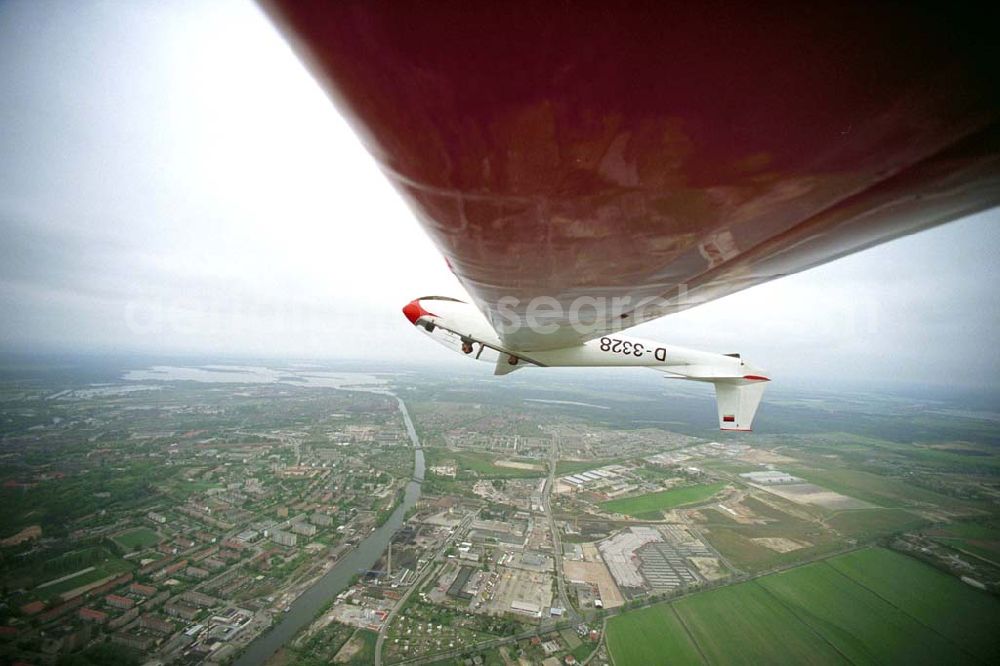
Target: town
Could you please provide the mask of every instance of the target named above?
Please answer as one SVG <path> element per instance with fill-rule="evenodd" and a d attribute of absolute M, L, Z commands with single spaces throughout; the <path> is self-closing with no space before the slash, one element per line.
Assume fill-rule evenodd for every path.
<path fill-rule="evenodd" d="M 965 539 L 970 525 L 990 536 L 999 494 L 988 474 L 975 484 L 954 474 L 955 449 L 918 449 L 906 455 L 888 442 L 864 468 L 852 463 L 848 442 L 831 463 L 825 438 L 774 436 L 717 440 L 661 427 L 625 427 L 588 418 L 587 402 L 542 400 L 482 402 L 471 389 L 455 397 L 453 380 L 318 369 L 204 366 L 135 368 L 108 382 L 5 382 L 0 396 L 3 406 L 3 598 L 0 651 L 5 660 L 52 664 L 68 653 L 177 664 L 327 663 L 613 663 L 616 626 L 646 606 L 731 586 L 795 566 L 877 546 L 919 557 L 977 589 L 996 591 L 1000 583 L 991 538 Z M 906 461 L 906 479 L 876 477 L 871 469 L 894 458 Z M 274 642 L 284 628 L 292 638 Z"/>

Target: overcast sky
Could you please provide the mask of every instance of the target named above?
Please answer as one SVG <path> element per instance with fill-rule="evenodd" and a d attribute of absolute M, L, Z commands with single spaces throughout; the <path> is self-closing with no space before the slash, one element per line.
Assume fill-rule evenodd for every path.
<path fill-rule="evenodd" d="M 439 254 L 326 98 L 253 3 L 230 0 L 206 2 L 0 2 L 0 350 L 243 354 L 325 358 L 448 359 L 448 353 L 411 329 L 398 310 L 407 300 L 426 294 L 464 295 Z M 995 387 L 1000 365 L 998 287 L 1000 212 L 994 210 L 634 329 L 637 334 L 670 343 L 723 352 L 739 351 L 777 377 L 881 379 Z"/>

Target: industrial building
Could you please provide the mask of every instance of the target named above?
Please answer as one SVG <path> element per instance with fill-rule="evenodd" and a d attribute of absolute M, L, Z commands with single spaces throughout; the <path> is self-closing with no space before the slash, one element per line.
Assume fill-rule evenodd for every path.
<path fill-rule="evenodd" d="M 650 592 L 661 593 L 700 584 L 703 580 L 696 565 L 690 558 L 715 558 L 709 547 L 682 525 L 665 525 L 657 529 L 650 527 L 632 527 L 615 535 L 599 544 L 599 550 L 613 577 L 623 592 L 632 597 Z"/>
<path fill-rule="evenodd" d="M 536 618 L 540 618 L 542 609 L 536 604 L 530 602 L 519 600 L 515 600 L 511 602 L 511 610 L 520 613 Z"/>
<path fill-rule="evenodd" d="M 740 474 L 741 477 L 755 483 L 766 485 L 791 484 L 802 483 L 802 479 L 777 470 L 769 470 L 765 471 L 758 471 Z"/>

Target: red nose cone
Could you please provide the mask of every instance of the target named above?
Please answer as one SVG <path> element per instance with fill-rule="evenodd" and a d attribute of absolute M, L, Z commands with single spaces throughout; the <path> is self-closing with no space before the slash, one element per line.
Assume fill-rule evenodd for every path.
<path fill-rule="evenodd" d="M 414 300 L 403 307 L 402 312 L 411 323 L 411 324 L 415 324 L 420 317 L 429 313 L 421 307 L 418 300 Z"/>

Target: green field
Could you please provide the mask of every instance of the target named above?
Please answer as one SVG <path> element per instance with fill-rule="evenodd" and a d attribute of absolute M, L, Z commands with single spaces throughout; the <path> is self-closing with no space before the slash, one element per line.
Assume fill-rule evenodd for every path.
<path fill-rule="evenodd" d="M 364 629 L 359 629 L 356 633 L 352 641 L 361 641 L 362 644 L 361 649 L 354 654 L 347 663 L 352 664 L 369 664 L 374 663 L 375 649 L 378 634 L 372 631 Z"/>
<path fill-rule="evenodd" d="M 881 663 L 922 664 L 1000 662 L 1000 601 L 926 565 L 894 551 L 877 548 L 858 551 L 776 574 L 619 615 L 608 622 L 607 642 L 616 665 L 691 663 Z"/>
<path fill-rule="evenodd" d="M 697 646 L 710 663 L 797 663 L 831 663 L 839 661 L 838 655 L 829 645 L 817 640 L 796 615 L 756 583 L 751 582 L 732 586 L 680 600 L 674 606 L 693 637 Z"/>
<path fill-rule="evenodd" d="M 184 495 L 203 493 L 209 490 L 216 489 L 221 489 L 225 487 L 222 484 L 211 481 L 190 481 L 181 479 L 173 481 L 169 485 L 169 490 L 180 493 Z"/>
<path fill-rule="evenodd" d="M 101 545 L 84 547 L 65 552 L 45 560 L 32 562 L 24 566 L 4 571 L 4 582 L 12 590 L 26 590 L 23 594 L 15 593 L 19 603 L 25 603 L 33 599 L 47 599 L 54 598 L 63 593 L 99 580 L 108 576 L 130 570 L 134 565 L 118 557 L 109 547 Z"/>
<path fill-rule="evenodd" d="M 815 445 L 810 448 L 830 451 L 838 455 L 850 454 L 859 463 L 871 457 L 873 451 L 888 459 L 902 458 L 919 463 L 923 466 L 933 466 L 952 471 L 981 471 L 985 468 L 1000 469 L 1000 458 L 989 444 L 976 444 L 971 442 L 955 443 L 944 447 L 935 445 L 919 444 L 912 441 L 898 442 L 875 437 L 849 433 L 827 433 L 826 438 L 835 438 L 838 442 L 833 446 Z M 915 415 L 914 424 L 921 418 Z"/>
<path fill-rule="evenodd" d="M 93 564 L 94 569 L 52 584 L 42 583 L 44 587 L 37 588 L 32 592 L 32 596 L 39 599 L 54 599 L 65 593 L 112 576 L 123 573 L 132 569 L 133 565 L 127 561 L 115 557 L 111 557 L 105 561 Z M 51 579 L 56 580 L 62 576 Z"/>
<path fill-rule="evenodd" d="M 601 508 L 609 512 L 635 516 L 700 502 L 708 499 L 725 487 L 726 483 L 714 483 L 691 486 L 641 495 L 635 497 L 616 499 L 600 503 Z"/>
<path fill-rule="evenodd" d="M 741 502 L 758 515 L 773 521 L 765 524 L 740 524 L 723 512 L 712 509 L 701 509 L 708 528 L 704 535 L 714 547 L 737 567 L 753 573 L 812 559 L 842 549 L 845 537 L 867 542 L 878 537 L 924 526 L 927 521 L 914 513 L 901 509 L 878 508 L 840 511 L 827 518 L 824 523 L 802 519 L 749 496 Z M 787 538 L 809 546 L 783 553 L 777 552 L 754 540 L 760 538 Z"/>
<path fill-rule="evenodd" d="M 494 462 L 505 459 L 491 454 L 469 451 L 461 451 L 442 448 L 425 448 L 425 454 L 428 466 L 437 466 L 449 461 L 454 461 L 457 468 L 457 478 L 461 479 L 476 478 L 535 478 L 547 475 L 547 468 L 544 461 L 512 459 L 517 462 L 524 462 L 545 467 L 545 470 L 518 469 L 509 467 L 497 466 Z"/>
<path fill-rule="evenodd" d="M 581 663 L 594 652 L 596 648 L 596 644 L 591 642 L 582 643 L 571 650 L 570 649 L 570 654 L 572 654 L 579 664 Z"/>
<path fill-rule="evenodd" d="M 840 468 L 828 468 L 820 469 L 789 466 L 789 472 L 812 483 L 845 495 L 867 501 L 882 507 L 897 508 L 928 504 L 954 510 L 970 509 L 972 505 L 967 502 L 953 498 L 909 484 L 895 478 L 852 469 Z"/>
<path fill-rule="evenodd" d="M 671 604 L 660 604 L 611 618 L 608 623 L 607 642 L 616 664 L 653 664 L 664 663 L 663 656 L 670 655 L 670 661 L 683 664 L 704 663 L 700 656 L 696 647 L 681 624 Z"/>
<path fill-rule="evenodd" d="M 810 533 L 794 529 L 787 525 L 780 524 L 776 525 L 738 525 L 731 527 L 718 527 L 713 525 L 705 534 L 706 539 L 725 557 L 735 566 L 750 572 L 759 572 L 779 566 L 785 566 L 834 552 L 842 548 L 843 544 L 829 532 L 817 532 L 816 527 Z M 800 541 L 805 541 L 813 545 L 783 553 L 768 548 L 751 539 L 765 537 L 782 537 Z"/>
<path fill-rule="evenodd" d="M 124 531 L 114 536 L 113 540 L 127 553 L 140 548 L 146 548 L 157 544 L 161 539 L 159 535 L 153 530 L 145 527 L 140 527 Z"/>
<path fill-rule="evenodd" d="M 860 509 L 840 512 L 828 519 L 827 523 L 843 535 L 861 539 L 915 529 L 927 523 L 925 519 L 910 512 L 900 509 Z"/>
<path fill-rule="evenodd" d="M 928 626 L 986 661 L 1000 662 L 1000 643 L 996 629 L 1000 624 L 1000 612 L 997 600 L 987 594 L 976 591 L 954 577 L 916 560 L 884 549 L 872 548 L 828 560 L 828 565 L 845 574 L 894 606 L 901 609 L 924 625 Z"/>
<path fill-rule="evenodd" d="M 855 664 L 880 664 L 887 663 L 910 664 L 944 664 L 968 658 L 966 654 L 940 634 L 924 626 L 908 614 L 863 587 L 826 562 L 819 562 L 786 572 L 765 577 L 757 583 L 788 608 L 816 634 Z M 911 583 L 920 585 L 922 576 Z"/>
<path fill-rule="evenodd" d="M 990 524 L 972 523 L 960 523 L 934 529 L 928 533 L 934 540 L 943 545 L 970 553 L 993 563 L 1000 564 L 1000 528 Z"/>

